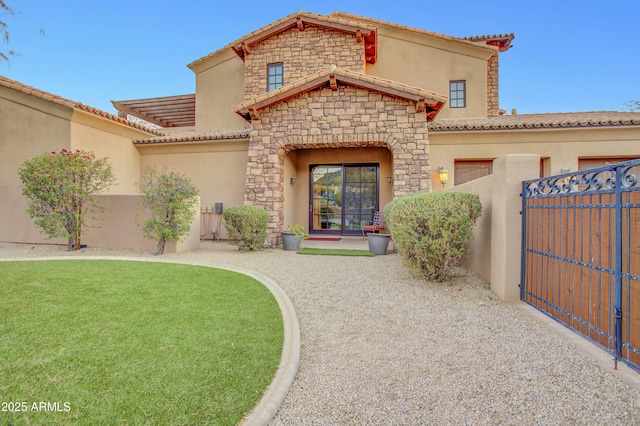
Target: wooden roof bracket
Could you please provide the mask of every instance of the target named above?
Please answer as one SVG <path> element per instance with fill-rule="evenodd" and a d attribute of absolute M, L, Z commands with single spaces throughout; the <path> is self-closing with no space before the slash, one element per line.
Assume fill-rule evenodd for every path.
<path fill-rule="evenodd" d="M 304 31 L 304 21 L 303 23 L 302 17 L 298 16 L 296 19 L 297 28 L 301 31 Z"/>
<path fill-rule="evenodd" d="M 251 118 L 252 121 L 255 121 L 260 120 L 260 116 L 258 110 L 254 108 L 250 108 L 249 110 L 249 114 Z"/>
<path fill-rule="evenodd" d="M 330 77 L 330 86 L 332 90 L 332 91 L 336 91 L 338 89 L 336 76 L 333 74 L 331 74 Z"/>
<path fill-rule="evenodd" d="M 364 39 L 361 29 L 357 29 L 356 32 L 356 39 L 358 44 L 362 43 Z"/>
<path fill-rule="evenodd" d="M 246 43 L 242 43 L 242 50 L 244 54 L 244 56 L 248 56 L 250 53 L 250 49 L 248 44 Z"/>
<path fill-rule="evenodd" d="M 416 113 L 422 113 L 426 111 L 426 100 L 424 99 L 419 99 L 416 104 Z"/>

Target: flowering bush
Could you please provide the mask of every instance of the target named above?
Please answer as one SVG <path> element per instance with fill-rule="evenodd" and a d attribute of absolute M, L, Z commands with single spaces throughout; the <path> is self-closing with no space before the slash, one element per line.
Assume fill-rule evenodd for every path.
<path fill-rule="evenodd" d="M 86 214 L 102 210 L 97 201 L 97 195 L 102 192 L 114 182 L 114 176 L 107 158 L 96 159 L 94 153 L 88 151 L 63 149 L 58 152 L 45 153 L 24 162 L 18 170 L 20 179 L 23 184 L 23 194 L 31 202 L 26 212 L 49 238 L 64 237 L 68 238 L 68 250 L 79 250 L 81 245 L 82 230 L 85 225 Z"/>

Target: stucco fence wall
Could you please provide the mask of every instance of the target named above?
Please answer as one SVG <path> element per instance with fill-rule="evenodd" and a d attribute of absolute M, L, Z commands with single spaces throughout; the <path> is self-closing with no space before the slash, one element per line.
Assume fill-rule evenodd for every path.
<path fill-rule="evenodd" d="M 97 220 L 88 220 L 88 224 L 95 227 L 86 227 L 81 244 L 85 244 L 89 247 L 118 249 L 117 248 L 146 250 L 154 253 L 158 242 L 144 237 L 141 226 L 144 218 L 150 218 L 149 213 L 138 208 L 142 201 L 142 195 L 130 194 L 106 194 L 99 196 L 100 202 L 104 208 L 104 212 L 96 214 Z M 182 242 L 171 241 L 166 243 L 164 252 L 173 253 L 180 253 L 197 250 L 200 242 L 200 198 L 196 202 L 196 214 L 189 233 Z"/>
<path fill-rule="evenodd" d="M 491 290 L 506 302 L 516 302 L 520 300 L 521 237 L 521 213 L 522 201 L 520 195 L 522 188 L 522 181 L 539 178 L 540 156 L 531 154 L 501 156 L 493 161 L 493 174 L 446 190 L 450 192 L 465 192 L 479 195 L 483 208 L 482 215 L 475 227 L 473 238 L 469 244 L 469 253 L 460 261 L 463 265 L 490 281 Z"/>

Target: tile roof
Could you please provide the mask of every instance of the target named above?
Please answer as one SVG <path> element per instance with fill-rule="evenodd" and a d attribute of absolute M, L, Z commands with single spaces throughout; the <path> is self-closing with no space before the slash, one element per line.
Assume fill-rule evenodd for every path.
<path fill-rule="evenodd" d="M 64 98 L 35 88 L 5 77 L 0 75 L 0 86 L 6 87 L 44 100 L 75 109 L 81 110 L 92 114 L 118 123 L 124 125 L 153 134 L 160 135 L 163 133 L 137 123 L 132 122 L 107 112 L 91 107 L 87 105 Z"/>
<path fill-rule="evenodd" d="M 443 119 L 435 120 L 429 124 L 429 130 L 433 132 L 467 131 L 507 130 L 530 129 L 552 129 L 575 128 L 607 127 L 616 126 L 640 126 L 640 112 L 597 111 L 595 112 L 559 113 L 504 115 L 495 117 L 477 118 Z"/>
<path fill-rule="evenodd" d="M 236 129 L 234 130 L 220 130 L 198 131 L 194 130 L 175 132 L 168 132 L 166 135 L 154 138 L 142 139 L 133 141 L 134 145 L 170 144 L 177 143 L 185 143 L 205 141 L 230 141 L 248 139 L 250 134 L 250 129 Z"/>
<path fill-rule="evenodd" d="M 341 19 L 331 15 L 322 15 L 309 12 L 298 11 L 246 35 L 241 38 L 236 40 L 222 48 L 187 65 L 190 68 L 228 49 L 233 49 L 242 59 L 244 56 L 242 45 L 244 43 L 251 44 L 262 40 L 274 34 L 296 26 L 298 18 L 312 25 L 341 28 L 349 27 L 353 31 L 360 30 L 365 34 L 373 33 L 373 38 L 369 37 L 368 40 L 375 44 L 375 35 L 376 27 L 352 20 Z"/>
<path fill-rule="evenodd" d="M 289 84 L 233 107 L 232 110 L 249 120 L 249 109 L 261 109 L 282 101 L 303 92 L 308 91 L 329 83 L 332 77 L 349 85 L 358 86 L 414 101 L 424 100 L 436 114 L 447 100 L 447 96 L 389 80 L 336 67 L 332 65 L 327 69 L 313 74 Z"/>
<path fill-rule="evenodd" d="M 362 16 L 340 11 L 336 11 L 327 16 L 333 16 L 335 17 L 353 21 L 365 22 L 369 22 L 375 25 L 384 25 L 389 27 L 411 32 L 435 37 L 450 41 L 457 42 L 464 44 L 471 44 L 471 45 L 483 47 L 483 46 L 473 42 L 470 38 L 460 38 L 447 35 L 444 34 L 407 26 L 367 17 Z"/>

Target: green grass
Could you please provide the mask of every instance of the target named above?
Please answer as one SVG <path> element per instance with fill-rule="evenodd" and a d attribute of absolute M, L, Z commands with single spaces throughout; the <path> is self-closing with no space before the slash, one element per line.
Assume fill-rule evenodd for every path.
<path fill-rule="evenodd" d="M 6 410 L 8 403 L 26 403 L 27 412 L 0 411 L 0 424 L 235 424 L 255 405 L 274 376 L 281 356 L 283 337 L 282 316 L 276 301 L 268 290 L 256 280 L 238 273 L 212 268 L 163 263 L 98 260 L 0 262 L 0 402 Z M 57 403 L 59 412 L 32 411 L 33 403 Z"/>
<path fill-rule="evenodd" d="M 324 255 L 347 256 L 364 256 L 371 257 L 375 256 L 375 254 L 365 250 L 347 249 L 337 249 L 315 248 L 304 248 L 296 252 L 299 254 L 312 255 Z"/>

